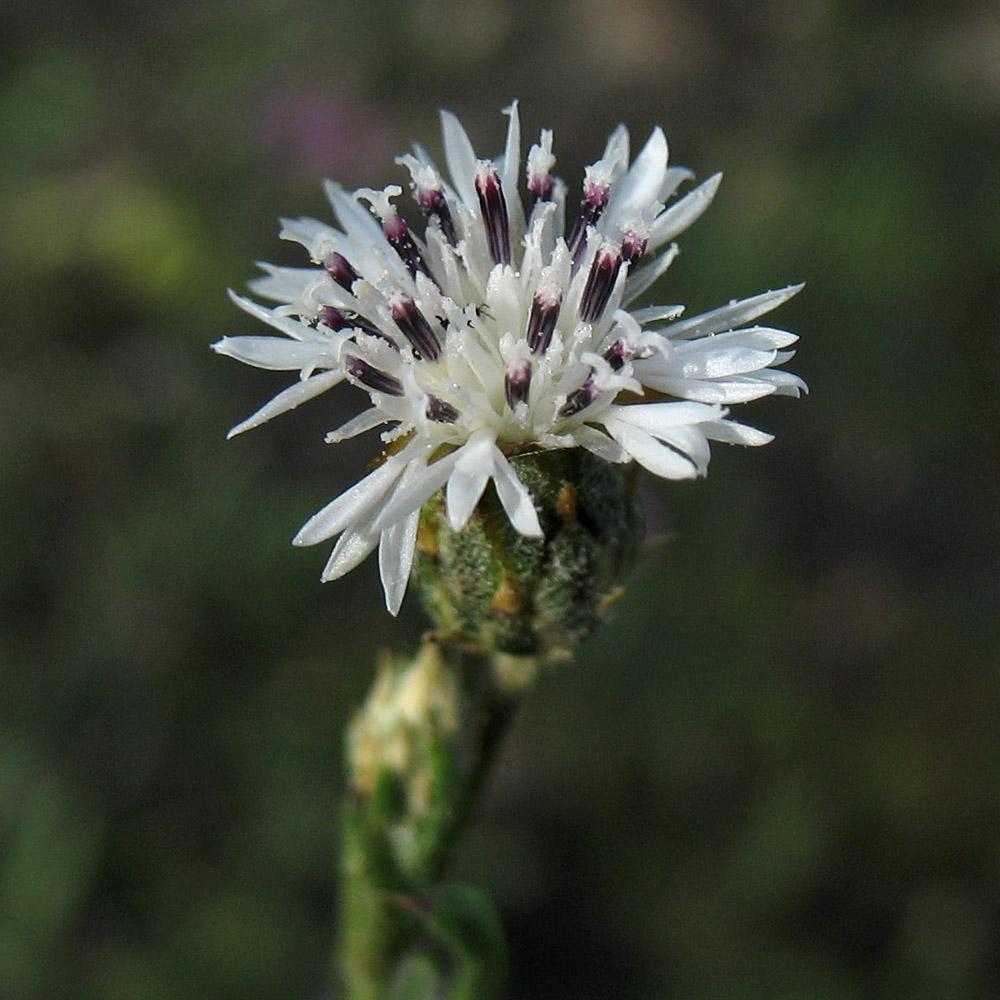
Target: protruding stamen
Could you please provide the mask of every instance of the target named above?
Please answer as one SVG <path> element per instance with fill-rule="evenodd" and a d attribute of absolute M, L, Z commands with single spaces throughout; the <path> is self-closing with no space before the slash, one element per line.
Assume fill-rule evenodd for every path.
<path fill-rule="evenodd" d="M 560 309 L 562 298 L 558 291 L 539 288 L 534 295 L 525 339 L 532 354 L 543 354 L 550 345 Z"/>
<path fill-rule="evenodd" d="M 571 234 L 568 245 L 576 263 L 585 245 L 585 238 L 588 227 L 595 225 L 600 218 L 608 202 L 610 194 L 610 186 L 587 178 L 584 184 L 583 195 L 580 205 L 580 211 Z"/>
<path fill-rule="evenodd" d="M 394 396 L 400 396 L 404 395 L 403 383 L 396 377 L 380 369 L 376 368 L 366 361 L 353 355 L 346 355 L 346 369 L 349 375 L 365 386 L 373 390 Z"/>
<path fill-rule="evenodd" d="M 621 370 L 626 362 L 629 361 L 634 357 L 634 353 L 623 338 L 619 338 L 604 352 L 603 357 L 606 360 L 613 371 L 617 372 Z"/>
<path fill-rule="evenodd" d="M 568 395 L 566 401 L 558 412 L 560 417 L 570 417 L 580 412 L 592 403 L 599 394 L 591 374 L 586 380 L 582 386 Z"/>
<path fill-rule="evenodd" d="M 383 231 L 388 241 L 405 265 L 411 274 L 415 276 L 418 271 L 432 279 L 432 276 L 406 222 L 399 215 L 394 215 L 383 221 Z"/>
<path fill-rule="evenodd" d="M 480 160 L 475 177 L 475 186 L 485 226 L 489 250 L 494 263 L 510 264 L 511 260 L 511 252 L 508 213 L 499 175 L 491 162 Z"/>
<path fill-rule="evenodd" d="M 439 422 L 446 423 L 454 423 L 459 418 L 459 411 L 452 405 L 436 396 L 428 394 L 425 412 L 428 419 Z"/>
<path fill-rule="evenodd" d="M 443 234 L 448 242 L 453 246 L 457 243 L 457 236 L 453 219 L 442 188 L 438 187 L 430 189 L 417 189 L 416 198 L 425 216 L 429 222 L 432 218 L 436 218 Z"/>
<path fill-rule="evenodd" d="M 648 243 L 648 238 L 630 229 L 623 237 L 621 251 L 623 261 L 630 264 L 642 257 L 646 250 Z"/>
<path fill-rule="evenodd" d="M 413 300 L 399 292 L 390 301 L 390 312 L 393 320 L 411 345 L 419 358 L 437 362 L 441 352 L 439 340 L 434 330 L 420 311 Z"/>
<path fill-rule="evenodd" d="M 512 411 L 516 409 L 518 403 L 526 403 L 528 399 L 532 374 L 532 367 L 530 361 L 525 358 L 512 363 L 507 367 L 504 384 L 506 401 Z"/>
<path fill-rule="evenodd" d="M 356 328 L 371 336 L 379 338 L 393 348 L 398 350 L 398 346 L 394 340 L 371 321 L 364 317 L 352 312 L 347 314 L 334 306 L 325 306 L 320 310 L 317 322 L 324 325 L 336 332 L 343 329 Z"/>
<path fill-rule="evenodd" d="M 591 323 L 598 319 L 604 311 L 612 292 L 621 266 L 622 258 L 620 251 L 611 244 L 604 244 L 598 250 L 593 262 L 581 300 L 580 309 L 581 320 Z"/>
<path fill-rule="evenodd" d="M 328 275 L 338 284 L 347 291 L 351 292 L 353 282 L 360 277 L 347 259 L 341 254 L 337 252 L 332 252 L 323 259 L 323 265 Z"/>
<path fill-rule="evenodd" d="M 551 201 L 554 187 L 554 179 L 550 171 L 555 163 L 555 158 L 551 151 L 552 141 L 552 130 L 542 130 L 540 137 L 540 142 L 532 146 L 528 154 L 526 167 L 527 179 L 527 186 L 533 205 L 539 201 Z"/>
<path fill-rule="evenodd" d="M 433 217 L 437 219 L 443 234 L 449 243 L 454 246 L 458 240 L 452 216 L 445 197 L 443 184 L 436 170 L 430 163 L 411 154 L 405 154 L 397 158 L 396 162 L 407 167 L 411 175 L 411 187 L 414 196 L 429 223 Z"/>
<path fill-rule="evenodd" d="M 350 326 L 351 324 L 346 314 L 336 307 L 330 306 L 325 306 L 320 310 L 318 318 L 319 323 L 327 326 L 335 332 Z"/>
<path fill-rule="evenodd" d="M 537 174 L 529 177 L 528 182 L 528 190 L 531 197 L 531 204 L 533 205 L 539 202 L 551 201 L 554 188 L 554 178 L 549 174 Z"/>

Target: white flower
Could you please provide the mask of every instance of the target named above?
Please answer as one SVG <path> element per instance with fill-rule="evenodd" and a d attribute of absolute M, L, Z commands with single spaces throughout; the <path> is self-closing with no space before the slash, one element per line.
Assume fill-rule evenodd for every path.
<path fill-rule="evenodd" d="M 771 436 L 729 419 L 726 406 L 773 393 L 797 395 L 805 386 L 797 376 L 772 369 L 790 358 L 795 335 L 754 322 L 801 288 L 797 285 L 741 300 L 695 318 L 678 320 L 682 306 L 628 307 L 666 271 L 678 250 L 670 241 L 701 215 L 718 188 L 719 174 L 677 199 L 673 196 L 691 172 L 668 164 L 667 140 L 657 127 L 630 165 L 628 130 L 618 126 L 599 160 L 587 168 L 579 203 L 570 198 L 568 223 L 566 186 L 553 175 L 552 133 L 544 130 L 526 160 L 527 210 L 519 197 L 521 137 L 516 103 L 510 107 L 505 151 L 493 160 L 479 159 L 458 119 L 442 112 L 446 177 L 420 146 L 397 160 L 410 172 L 410 188 L 428 223 L 421 239 L 397 212 L 400 186 L 348 193 L 331 181 L 325 187 L 340 228 L 309 219 L 285 220 L 281 236 L 302 243 L 317 267 L 263 267 L 268 274 L 251 285 L 256 294 L 279 304 L 271 309 L 234 294 L 235 303 L 279 334 L 221 339 L 214 350 L 257 367 L 298 372 L 300 379 L 230 431 L 230 436 L 259 425 L 346 380 L 367 393 L 371 405 L 326 438 L 332 443 L 382 426 L 386 450 L 377 468 L 310 518 L 293 541 L 306 546 L 340 536 L 321 577 L 327 581 L 343 576 L 377 547 L 388 610 L 398 612 L 411 569 L 420 509 L 433 493 L 444 487 L 449 525 L 461 531 L 491 480 L 512 525 L 526 537 L 542 535 L 532 499 L 507 457 L 525 449 L 584 448 L 611 462 L 636 461 L 659 476 L 677 480 L 706 473 L 710 440 L 760 446 Z"/>

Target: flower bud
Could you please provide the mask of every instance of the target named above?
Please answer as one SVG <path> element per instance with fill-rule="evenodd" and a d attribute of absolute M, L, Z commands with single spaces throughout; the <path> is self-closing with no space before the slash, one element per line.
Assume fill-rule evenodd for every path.
<path fill-rule="evenodd" d="M 556 656 L 568 652 L 597 625 L 604 610 L 621 592 L 620 583 L 630 567 L 643 535 L 642 519 L 634 496 L 635 466 L 611 464 L 580 448 L 510 456 L 512 466 L 531 494 L 545 536 L 540 539 L 524 537 L 512 527 L 491 485 L 463 530 L 457 533 L 448 526 L 442 491 L 430 499 L 422 510 L 413 579 L 436 629 L 436 638 L 482 651 L 528 656 Z"/>

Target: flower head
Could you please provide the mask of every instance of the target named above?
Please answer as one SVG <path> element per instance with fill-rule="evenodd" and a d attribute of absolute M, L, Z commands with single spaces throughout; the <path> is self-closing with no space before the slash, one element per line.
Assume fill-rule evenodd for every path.
<path fill-rule="evenodd" d="M 528 451 L 582 448 L 611 463 L 636 462 L 663 478 L 685 479 L 706 473 L 711 440 L 752 445 L 767 443 L 771 436 L 730 419 L 727 406 L 774 393 L 798 395 L 805 383 L 776 367 L 789 358 L 796 335 L 754 322 L 798 291 L 799 285 L 768 292 L 683 320 L 681 306 L 630 307 L 665 272 L 678 251 L 672 240 L 711 203 L 721 176 L 715 175 L 680 198 L 675 193 L 691 172 L 669 165 L 666 139 L 658 127 L 631 163 L 628 130 L 619 125 L 586 173 L 578 200 L 553 173 L 552 132 L 545 130 L 528 152 L 523 180 L 517 104 L 509 107 L 505 149 L 497 159 L 479 159 L 457 117 L 442 112 L 445 175 L 419 145 L 396 161 L 409 171 L 411 192 L 427 223 L 422 236 L 415 234 L 396 207 L 404 191 L 397 185 L 349 193 L 330 181 L 325 188 L 340 228 L 309 219 L 285 220 L 281 235 L 305 246 L 315 266 L 303 268 L 263 266 L 267 274 L 251 285 L 273 308 L 233 294 L 237 305 L 275 329 L 279 335 L 223 338 L 214 350 L 257 367 L 299 372 L 298 380 L 229 432 L 241 434 L 345 381 L 365 392 L 371 405 L 326 437 L 332 443 L 381 427 L 384 452 L 375 469 L 309 519 L 294 540 L 305 546 L 339 537 L 322 575 L 326 581 L 345 575 L 377 547 L 388 610 L 398 612 L 410 575 L 422 506 L 441 489 L 448 528 L 462 532 L 490 482 L 510 523 L 522 537 L 539 538 L 543 533 L 531 493 L 509 460 Z"/>

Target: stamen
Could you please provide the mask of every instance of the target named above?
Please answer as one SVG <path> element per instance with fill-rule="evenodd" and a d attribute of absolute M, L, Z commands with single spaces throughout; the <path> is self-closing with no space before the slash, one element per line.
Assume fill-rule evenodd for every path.
<path fill-rule="evenodd" d="M 510 264 L 511 258 L 509 219 L 505 199 L 498 173 L 490 161 L 480 161 L 475 175 L 475 186 L 484 222 L 490 254 L 494 263 Z"/>
<path fill-rule="evenodd" d="M 425 410 L 425 414 L 428 419 L 444 423 L 452 423 L 456 422 L 459 416 L 459 411 L 452 405 L 436 396 L 428 394 Z"/>
<path fill-rule="evenodd" d="M 623 338 L 619 338 L 604 352 L 603 357 L 606 360 L 613 371 L 617 372 L 621 370 L 626 362 L 631 360 L 635 355 Z"/>
<path fill-rule="evenodd" d="M 550 345 L 560 309 L 562 299 L 560 294 L 553 290 L 540 289 L 534 294 L 526 335 L 527 344 L 532 354 L 544 354 Z"/>
<path fill-rule="evenodd" d="M 527 181 L 527 186 L 533 205 L 539 201 L 551 201 L 554 188 L 554 179 L 550 171 L 555 163 L 555 158 L 551 151 L 552 141 L 552 130 L 542 130 L 540 137 L 540 142 L 532 146 L 529 152 L 526 165 Z"/>
<path fill-rule="evenodd" d="M 346 369 L 349 374 L 363 385 L 373 390 L 394 396 L 400 396 L 404 395 L 403 383 L 396 377 L 373 366 L 361 358 L 351 355 L 346 355 Z"/>
<path fill-rule="evenodd" d="M 452 216 L 442 188 L 438 187 L 429 189 L 417 189 L 416 196 L 419 205 L 428 221 L 435 217 L 447 241 L 453 246 L 457 243 L 457 236 Z"/>
<path fill-rule="evenodd" d="M 576 263 L 586 244 L 585 238 L 588 227 L 595 225 L 600 218 L 608 202 L 610 194 L 610 185 L 604 184 L 587 179 L 584 184 L 580 210 L 569 240 L 568 245 Z"/>
<path fill-rule="evenodd" d="M 630 230 L 626 232 L 623 238 L 621 250 L 623 261 L 630 264 L 642 257 L 646 250 L 648 243 L 648 238 L 640 235 L 639 233 Z"/>
<path fill-rule="evenodd" d="M 354 328 L 359 329 L 371 336 L 379 338 L 393 348 L 398 350 L 398 346 L 394 340 L 371 321 L 356 313 L 346 313 L 333 306 L 325 306 L 319 311 L 318 323 L 325 325 L 336 332 L 346 328 Z"/>
<path fill-rule="evenodd" d="M 506 401 L 512 411 L 516 409 L 518 403 L 526 403 L 528 399 L 532 374 L 532 367 L 530 361 L 523 359 L 509 365 L 506 371 L 504 384 Z"/>
<path fill-rule="evenodd" d="M 592 374 L 586 380 L 582 386 L 568 395 L 565 403 L 558 412 L 559 417 L 570 417 L 580 412 L 592 403 L 600 393 L 594 382 Z"/>
<path fill-rule="evenodd" d="M 620 251 L 611 244 L 604 244 L 598 250 L 592 265 L 581 300 L 580 309 L 581 319 L 585 322 L 592 323 L 598 319 L 604 311 L 612 292 L 621 266 L 622 258 Z"/>
<path fill-rule="evenodd" d="M 350 294 L 353 284 L 360 276 L 345 257 L 337 252 L 331 252 L 323 261 L 323 265 L 329 276 Z"/>
<path fill-rule="evenodd" d="M 397 163 L 405 165 L 410 172 L 412 193 L 429 223 L 432 218 L 436 218 L 447 241 L 454 246 L 458 240 L 452 216 L 445 197 L 442 181 L 431 164 L 411 154 L 404 154 L 396 159 Z"/>
<path fill-rule="evenodd" d="M 441 353 L 441 346 L 434 330 L 420 311 L 413 300 L 399 292 L 389 302 L 392 319 L 411 345 L 419 358 L 431 361 L 437 361 Z"/>
<path fill-rule="evenodd" d="M 540 201 L 546 202 L 551 201 L 554 188 L 554 178 L 549 174 L 536 174 L 529 177 L 527 186 L 531 199 L 531 204 L 533 205 Z"/>
<path fill-rule="evenodd" d="M 318 318 L 318 322 L 327 326 L 335 332 L 350 326 L 351 325 L 346 314 L 336 307 L 330 306 L 325 306 L 320 311 Z"/>
<path fill-rule="evenodd" d="M 419 271 L 429 278 L 433 278 L 427 266 L 407 224 L 400 216 L 394 215 L 383 220 L 383 231 L 388 241 L 413 276 Z"/>

